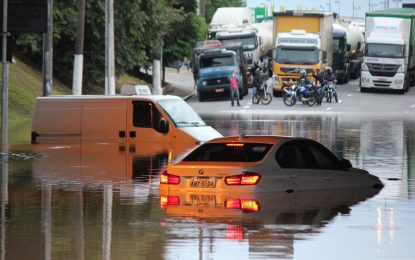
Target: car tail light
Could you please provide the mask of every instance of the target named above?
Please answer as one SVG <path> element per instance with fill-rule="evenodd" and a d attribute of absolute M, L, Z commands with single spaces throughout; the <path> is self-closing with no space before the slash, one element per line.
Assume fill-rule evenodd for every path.
<path fill-rule="evenodd" d="M 239 175 L 235 175 L 226 177 L 225 179 L 225 183 L 228 185 L 254 185 L 258 184 L 262 176 L 257 173 L 249 172 L 244 172 L 243 174 Z"/>
<path fill-rule="evenodd" d="M 244 147 L 244 144 L 242 143 L 227 143 L 226 146 L 231 147 Z"/>
<path fill-rule="evenodd" d="M 258 211 L 260 210 L 260 206 L 258 202 L 256 200 L 252 199 L 235 199 L 229 198 L 225 200 L 225 208 L 230 209 L 240 209 L 246 211 Z"/>
<path fill-rule="evenodd" d="M 179 205 L 180 203 L 180 198 L 177 196 L 167 196 L 163 195 L 161 196 L 160 197 L 160 206 L 161 208 L 165 208 L 170 205 Z"/>
<path fill-rule="evenodd" d="M 160 175 L 160 184 L 167 184 L 178 185 L 180 182 L 180 177 L 175 175 L 169 174 L 165 171 Z"/>

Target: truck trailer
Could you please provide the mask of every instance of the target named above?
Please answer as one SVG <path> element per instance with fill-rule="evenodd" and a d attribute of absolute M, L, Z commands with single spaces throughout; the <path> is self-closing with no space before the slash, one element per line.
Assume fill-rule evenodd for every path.
<path fill-rule="evenodd" d="M 347 83 L 349 79 L 357 79 L 360 74 L 362 61 L 364 37 L 360 29 L 355 25 L 351 23 L 339 21 L 333 24 L 333 69 L 336 74 L 338 84 Z"/>
<path fill-rule="evenodd" d="M 253 14 L 251 8 L 245 7 L 219 7 L 215 12 L 212 17 L 212 19 L 209 24 L 208 33 L 208 39 L 215 39 L 216 33 L 221 31 L 226 30 L 230 27 L 237 27 L 242 26 L 249 25 L 253 23 Z"/>
<path fill-rule="evenodd" d="M 394 90 L 403 94 L 414 84 L 415 64 L 414 48 L 415 32 L 415 9 L 409 8 L 396 8 L 366 13 L 365 42 L 365 49 L 361 73 L 360 84 L 360 91 L 364 92 L 370 89 Z"/>
<path fill-rule="evenodd" d="M 313 70 L 326 68 L 324 67 L 332 65 L 332 47 L 333 13 L 325 12 L 313 12 L 288 11 L 274 13 L 274 45 L 275 47 L 273 55 L 273 77 L 276 81 L 273 85 L 273 93 L 276 97 L 282 90 L 283 83 L 292 80 L 296 81 L 301 70 L 306 70 L 308 77 L 312 77 Z"/>

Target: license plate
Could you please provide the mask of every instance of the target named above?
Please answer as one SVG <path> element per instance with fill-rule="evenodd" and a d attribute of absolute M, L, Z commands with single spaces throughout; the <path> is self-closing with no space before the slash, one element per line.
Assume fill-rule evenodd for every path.
<path fill-rule="evenodd" d="M 221 93 L 224 92 L 224 88 L 217 88 L 219 89 L 215 89 L 216 94 L 217 93 Z"/>
<path fill-rule="evenodd" d="M 191 183 L 191 187 L 194 188 L 214 188 L 216 185 L 216 179 L 212 177 L 194 177 L 196 178 L 192 178 Z"/>
<path fill-rule="evenodd" d="M 213 206 L 216 205 L 216 196 L 214 195 L 193 194 L 192 194 L 191 195 L 190 197 L 192 205 L 198 206 L 205 205 Z"/>

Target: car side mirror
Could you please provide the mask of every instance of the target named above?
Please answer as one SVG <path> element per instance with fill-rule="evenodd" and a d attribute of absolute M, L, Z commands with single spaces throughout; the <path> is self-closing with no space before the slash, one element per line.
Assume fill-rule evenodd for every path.
<path fill-rule="evenodd" d="M 343 158 L 342 161 L 344 168 L 347 168 L 348 169 L 353 167 L 350 161 L 346 159 Z"/>
<path fill-rule="evenodd" d="M 167 119 L 166 121 L 163 117 L 161 120 L 160 118 L 159 125 L 159 129 L 161 133 L 166 134 L 168 133 L 169 129 L 169 125 L 167 121 Z"/>

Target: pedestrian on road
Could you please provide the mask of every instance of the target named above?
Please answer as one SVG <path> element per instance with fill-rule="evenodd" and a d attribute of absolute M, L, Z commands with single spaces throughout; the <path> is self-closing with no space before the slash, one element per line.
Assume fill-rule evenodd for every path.
<path fill-rule="evenodd" d="M 177 73 L 180 73 L 180 69 L 183 65 L 181 60 L 178 61 L 177 69 Z"/>
<path fill-rule="evenodd" d="M 262 80 L 261 73 L 262 72 L 260 67 L 257 67 L 254 73 L 254 76 L 252 88 L 253 92 L 252 97 L 252 103 L 255 103 L 255 101 L 257 93 L 260 89 L 262 84 Z"/>
<path fill-rule="evenodd" d="M 232 106 L 234 106 L 234 99 L 236 96 L 237 106 L 240 106 L 239 97 L 238 80 L 238 79 L 236 76 L 235 70 L 230 76 L 229 78 L 230 84 L 231 103 Z"/>

